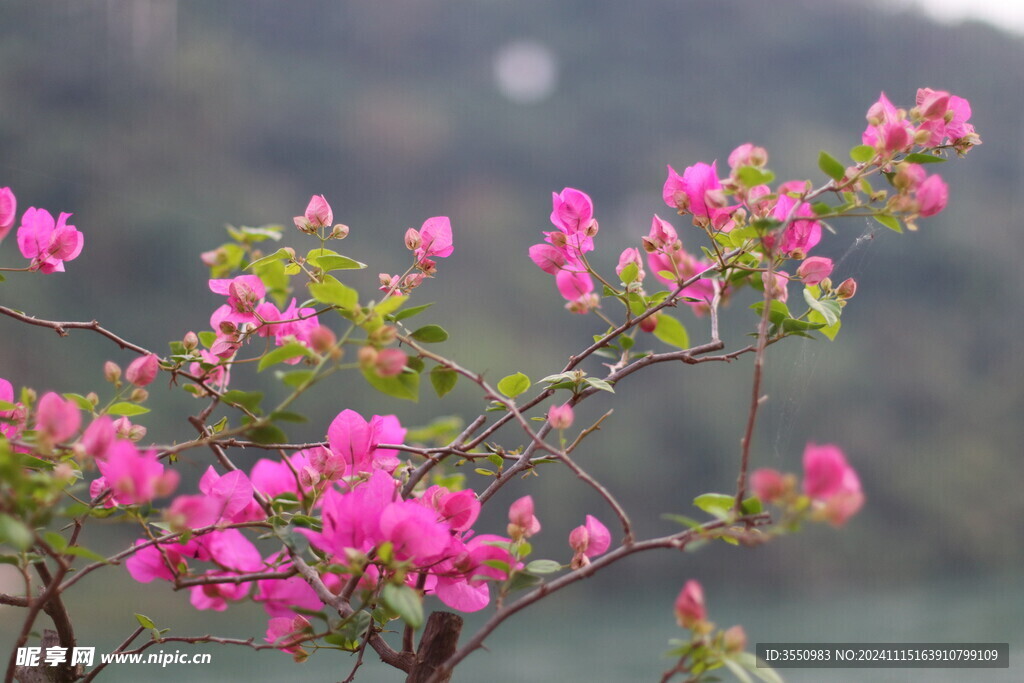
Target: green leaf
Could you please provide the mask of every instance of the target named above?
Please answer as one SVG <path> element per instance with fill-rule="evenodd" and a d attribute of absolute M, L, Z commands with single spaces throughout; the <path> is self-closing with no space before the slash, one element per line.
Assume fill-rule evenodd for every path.
<path fill-rule="evenodd" d="M 374 311 L 382 316 L 387 315 L 397 310 L 409 298 L 407 295 L 393 295 L 374 305 Z"/>
<path fill-rule="evenodd" d="M 898 219 L 891 215 L 887 214 L 878 214 L 873 216 L 875 220 L 884 226 L 898 233 L 902 233 L 902 228 Z"/>
<path fill-rule="evenodd" d="M 904 161 L 912 163 L 921 164 L 943 163 L 948 159 L 930 154 L 916 153 L 911 153 L 904 158 Z"/>
<path fill-rule="evenodd" d="M 80 409 L 90 413 L 93 411 L 94 407 L 90 401 L 83 396 L 75 393 L 66 393 L 62 395 L 67 399 L 68 399 L 74 402 Z"/>
<path fill-rule="evenodd" d="M 267 239 L 279 241 L 282 236 L 283 225 L 268 225 L 257 227 L 253 227 L 243 226 L 238 228 L 228 225 L 227 229 L 230 235 L 237 241 L 251 243 L 263 241 Z"/>
<path fill-rule="evenodd" d="M 420 374 L 413 372 L 403 372 L 398 375 L 385 377 L 378 375 L 371 369 L 364 369 L 362 373 L 367 382 L 373 387 L 384 394 L 397 398 L 414 401 L 418 401 Z"/>
<path fill-rule="evenodd" d="M 251 262 L 246 266 L 245 270 L 254 269 L 261 265 L 275 261 L 279 261 L 290 258 L 292 257 L 292 253 L 289 249 L 282 247 L 273 253 L 262 257 L 256 260 Z"/>
<path fill-rule="evenodd" d="M 622 283 L 627 284 L 634 282 L 637 278 L 639 271 L 637 264 L 632 262 L 624 266 L 619 276 Z"/>
<path fill-rule="evenodd" d="M 339 270 L 360 269 L 364 269 L 368 266 L 366 264 L 341 255 L 329 255 L 316 258 L 316 265 L 325 272 Z"/>
<path fill-rule="evenodd" d="M 707 493 L 696 497 L 693 502 L 694 505 L 707 513 L 724 520 L 730 516 L 735 504 L 735 497 L 729 494 Z"/>
<path fill-rule="evenodd" d="M 763 170 L 753 166 L 744 166 L 737 170 L 737 176 L 740 182 L 744 187 L 749 188 L 770 183 L 774 180 L 775 176 L 771 171 Z"/>
<path fill-rule="evenodd" d="M 763 510 L 762 502 L 756 496 L 752 496 L 745 499 L 741 502 L 741 513 L 748 515 L 755 515 L 761 513 Z"/>
<path fill-rule="evenodd" d="M 528 376 L 520 372 L 505 377 L 498 382 L 497 389 L 507 397 L 514 398 L 522 394 L 530 388 L 531 382 Z"/>
<path fill-rule="evenodd" d="M 5 401 L 0 401 L 0 411 L 12 411 L 17 409 L 17 405 L 13 403 Z M 89 408 L 91 411 L 91 403 Z"/>
<path fill-rule="evenodd" d="M 397 585 L 389 583 L 384 586 L 381 594 L 382 602 L 412 628 L 418 628 L 422 625 L 424 616 L 421 598 L 413 588 L 407 585 Z"/>
<path fill-rule="evenodd" d="M 309 287 L 311 294 L 318 302 L 336 306 L 348 310 L 354 309 L 358 304 L 358 292 L 340 282 L 332 276 L 326 275 L 322 283 L 311 283 Z"/>
<path fill-rule="evenodd" d="M 111 415 L 125 416 L 129 417 L 144 414 L 150 412 L 150 409 L 128 402 L 119 402 L 114 404 L 107 409 L 107 413 Z"/>
<path fill-rule="evenodd" d="M 769 320 L 774 326 L 780 324 L 786 319 L 792 317 L 786 303 L 776 300 L 772 300 L 770 305 Z M 760 316 L 764 307 L 764 301 L 759 301 L 749 306 Z"/>
<path fill-rule="evenodd" d="M 425 343 L 437 343 L 446 341 L 450 335 L 440 325 L 430 324 L 419 328 L 411 333 L 411 337 L 416 340 Z"/>
<path fill-rule="evenodd" d="M 782 320 L 782 326 L 784 330 L 788 332 L 795 331 L 799 331 L 814 330 L 822 328 L 827 325 L 823 322 L 813 322 L 789 318 Z"/>
<path fill-rule="evenodd" d="M 263 397 L 263 392 L 247 392 L 239 390 L 230 390 L 223 395 L 222 400 L 226 403 L 242 406 L 251 412 L 256 413 L 259 409 L 259 405 Z"/>
<path fill-rule="evenodd" d="M 530 562 L 525 566 L 526 571 L 535 574 L 548 574 L 560 571 L 564 567 L 559 562 L 551 560 L 539 559 Z"/>
<path fill-rule="evenodd" d="M 517 591 L 533 587 L 542 582 L 541 578 L 535 575 L 521 571 L 516 571 L 508 584 L 508 591 Z"/>
<path fill-rule="evenodd" d="M 458 378 L 458 373 L 452 369 L 441 366 L 436 366 L 429 372 L 429 377 L 432 385 L 439 398 L 444 396 L 452 390 L 456 385 Z"/>
<path fill-rule="evenodd" d="M 291 342 L 274 349 L 261 358 L 258 364 L 258 372 L 262 372 L 265 369 L 278 363 L 298 357 L 312 357 L 312 353 L 307 347 L 300 343 L 296 342 Z"/>
<path fill-rule="evenodd" d="M 212 331 L 203 331 L 198 333 L 199 339 L 203 346 L 210 349 L 217 340 L 216 333 Z"/>
<path fill-rule="evenodd" d="M 43 534 L 43 536 L 48 545 L 54 550 L 58 552 L 64 551 L 67 546 L 67 540 L 60 534 L 54 531 L 48 531 Z"/>
<path fill-rule="evenodd" d="M 84 558 L 96 562 L 102 562 L 107 563 L 107 558 L 92 550 L 81 546 L 72 546 L 67 548 L 63 551 L 64 553 Z"/>
<path fill-rule="evenodd" d="M 837 302 L 833 300 L 817 300 L 809 288 L 805 287 L 803 291 L 804 298 L 810 308 L 820 313 L 827 325 L 834 325 L 839 319 L 841 312 L 841 308 Z"/>
<path fill-rule="evenodd" d="M 156 627 L 155 623 L 151 619 L 144 615 L 139 613 L 133 613 L 137 621 L 143 628 L 150 629 L 155 629 Z"/>
<path fill-rule="evenodd" d="M 825 202 L 817 202 L 812 205 L 812 210 L 815 214 L 819 216 L 829 214 L 833 212 L 833 207 Z"/>
<path fill-rule="evenodd" d="M 250 429 L 247 433 L 250 439 L 258 443 L 267 445 L 274 444 L 287 443 L 288 439 L 285 433 L 278 426 L 271 424 L 266 424 Z"/>
<path fill-rule="evenodd" d="M 841 327 L 841 320 L 837 320 L 834 324 L 828 325 L 823 315 L 817 311 L 812 310 L 808 315 L 808 319 L 813 322 L 819 323 L 823 325 L 819 330 L 823 335 L 831 341 L 833 342 Z"/>
<path fill-rule="evenodd" d="M 33 536 L 31 531 L 22 521 L 7 514 L 0 514 L 0 544 L 6 544 L 22 551 L 27 550 L 33 545 Z"/>
<path fill-rule="evenodd" d="M 296 388 L 308 381 L 315 373 L 311 370 L 279 371 L 275 372 L 275 377 L 288 386 Z"/>
<path fill-rule="evenodd" d="M 657 324 L 653 333 L 656 338 L 669 345 L 682 349 L 687 349 L 690 345 L 687 331 L 681 322 L 666 313 L 662 312 L 658 315 Z"/>
<path fill-rule="evenodd" d="M 433 302 L 424 304 L 406 309 L 399 312 L 394 315 L 394 321 L 401 321 L 419 314 L 426 310 L 433 305 Z"/>
<path fill-rule="evenodd" d="M 874 147 L 869 145 L 860 145 L 853 147 L 850 151 L 850 156 L 852 160 L 858 163 L 865 163 L 874 158 L 876 151 Z"/>
<path fill-rule="evenodd" d="M 597 378 L 587 378 L 583 381 L 588 385 L 599 390 L 615 394 L 614 389 L 610 383 L 604 380 Z"/>
<path fill-rule="evenodd" d="M 818 166 L 824 173 L 835 180 L 842 180 L 845 174 L 845 167 L 837 160 L 825 151 L 821 151 L 818 160 Z"/>
<path fill-rule="evenodd" d="M 288 411 L 275 411 L 270 414 L 270 419 L 277 421 L 282 421 L 294 423 L 305 423 L 310 420 L 304 415 Z"/>
<path fill-rule="evenodd" d="M 691 529 L 700 527 L 702 523 L 689 517 L 676 514 L 663 514 L 661 518 L 676 522 Z"/>

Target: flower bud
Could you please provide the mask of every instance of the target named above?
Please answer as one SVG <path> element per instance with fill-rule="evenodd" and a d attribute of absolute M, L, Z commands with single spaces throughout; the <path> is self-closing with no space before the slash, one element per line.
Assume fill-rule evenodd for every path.
<path fill-rule="evenodd" d="M 132 384 L 138 387 L 143 387 L 148 385 L 154 380 L 159 369 L 158 357 L 154 354 L 147 354 L 131 362 L 125 373 L 126 379 Z"/>
<path fill-rule="evenodd" d="M 515 540 L 532 536 L 540 531 L 541 526 L 534 514 L 534 506 L 532 497 L 528 495 L 513 502 L 509 509 L 509 520 L 508 533 Z"/>
<path fill-rule="evenodd" d="M 373 367 L 376 361 L 378 353 L 376 349 L 373 346 L 368 345 L 360 347 L 358 354 L 358 361 L 361 368 L 368 369 Z"/>
<path fill-rule="evenodd" d="M 552 405 L 549 409 L 547 416 L 548 421 L 552 428 L 559 430 L 568 429 L 572 425 L 574 418 L 574 413 L 572 407 L 567 403 L 560 406 Z"/>
<path fill-rule="evenodd" d="M 420 247 L 422 243 L 422 239 L 420 233 L 414 228 L 407 228 L 404 239 L 406 248 L 411 251 L 414 251 Z"/>
<path fill-rule="evenodd" d="M 401 374 L 405 367 L 408 359 L 405 353 L 397 349 L 384 349 L 378 353 L 374 364 L 377 374 L 383 377 L 395 376 Z"/>
<path fill-rule="evenodd" d="M 130 396 L 130 401 L 137 403 L 141 403 L 147 400 L 149 395 L 147 390 L 140 387 L 136 387 L 132 392 Z"/>
<path fill-rule="evenodd" d="M 641 320 L 639 326 L 642 331 L 649 333 L 653 333 L 657 326 L 658 322 L 658 314 L 653 314 Z"/>
<path fill-rule="evenodd" d="M 766 468 L 762 468 L 753 472 L 750 479 L 751 488 L 755 495 L 763 502 L 773 502 L 781 499 L 787 493 L 784 477 L 780 472 L 774 469 Z"/>
<path fill-rule="evenodd" d="M 86 400 L 94 407 L 99 405 L 99 395 L 95 392 L 90 392 L 85 395 Z"/>
<path fill-rule="evenodd" d="M 857 289 L 857 282 L 852 278 L 848 278 L 841 283 L 836 290 L 837 296 L 842 299 L 850 299 L 854 297 Z"/>
<path fill-rule="evenodd" d="M 311 332 L 309 336 L 310 347 L 319 354 L 327 353 L 336 344 L 337 340 L 336 336 L 332 330 L 324 325 L 320 325 Z"/>
<path fill-rule="evenodd" d="M 599 230 L 599 225 L 597 219 L 592 219 L 590 223 L 586 227 L 584 230 L 585 237 L 592 237 L 596 236 Z"/>
<path fill-rule="evenodd" d="M 681 627 L 692 630 L 707 618 L 702 587 L 696 580 L 688 580 L 679 594 L 674 604 L 677 622 Z"/>
<path fill-rule="evenodd" d="M 106 361 L 103 369 L 105 381 L 115 385 L 119 383 L 121 376 L 121 369 L 117 364 L 112 361 Z"/>
<path fill-rule="evenodd" d="M 390 325 L 383 325 L 369 334 L 369 340 L 379 346 L 385 346 L 393 342 L 397 338 L 398 332 L 394 326 Z"/>
<path fill-rule="evenodd" d="M 746 648 L 747 638 L 745 631 L 741 625 L 735 625 L 723 631 L 723 645 L 726 652 L 732 654 L 743 652 Z"/>
<path fill-rule="evenodd" d="M 350 231 L 349 226 L 342 224 L 335 224 L 331 232 L 328 237 L 330 239 L 343 239 L 347 237 Z"/>
<path fill-rule="evenodd" d="M 199 338 L 193 331 L 189 331 L 184 336 L 182 342 L 184 348 L 188 351 L 194 351 L 199 345 Z"/>
<path fill-rule="evenodd" d="M 832 260 L 826 257 L 815 256 L 808 258 L 801 263 L 797 271 L 797 275 L 803 280 L 806 285 L 816 285 L 823 281 L 831 272 L 833 268 L 833 264 Z"/>

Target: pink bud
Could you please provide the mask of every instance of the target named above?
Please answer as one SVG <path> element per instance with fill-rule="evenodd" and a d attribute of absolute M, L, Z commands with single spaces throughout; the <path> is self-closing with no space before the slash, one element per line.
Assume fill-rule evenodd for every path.
<path fill-rule="evenodd" d="M 836 291 L 837 296 L 842 299 L 850 299 L 854 297 L 857 289 L 857 282 L 852 278 L 848 278 L 839 285 Z"/>
<path fill-rule="evenodd" d="M 769 278 L 769 273 L 765 270 L 762 274 L 762 281 L 770 299 L 786 302 L 788 297 L 788 275 L 783 272 L 777 272 L 771 273 L 771 278 Z"/>
<path fill-rule="evenodd" d="M 41 398 L 37 407 L 37 420 L 35 429 L 55 441 L 64 441 L 76 433 L 81 423 L 81 417 L 79 409 L 74 402 L 64 399 L 54 392 L 48 392 Z"/>
<path fill-rule="evenodd" d="M 406 248 L 413 252 L 420 247 L 422 243 L 422 239 L 420 233 L 414 228 L 408 228 L 405 234 L 405 238 L 404 239 Z"/>
<path fill-rule="evenodd" d="M 138 387 L 143 387 L 148 385 L 154 380 L 159 369 L 158 358 L 155 354 L 147 354 L 131 362 L 125 373 L 126 379 L 132 384 Z"/>
<path fill-rule="evenodd" d="M 197 348 L 199 344 L 199 339 L 195 332 L 189 331 L 184 336 L 182 342 L 183 345 L 186 350 L 191 351 Z"/>
<path fill-rule="evenodd" d="M 634 282 L 642 282 L 645 277 L 645 273 L 639 251 L 638 249 L 632 247 L 624 250 L 620 255 L 618 264 L 616 268 L 616 273 L 621 277 L 623 270 L 630 264 L 635 264 L 637 267 L 637 275 Z"/>
<path fill-rule="evenodd" d="M 817 502 L 826 519 L 836 526 L 840 526 L 859 510 L 864 501 L 859 478 L 854 470 L 847 462 L 842 452 L 838 447 L 831 444 L 819 446 L 809 442 L 805 450 L 803 459 L 805 472 L 804 487 L 805 493 Z"/>
<path fill-rule="evenodd" d="M 723 646 L 727 653 L 739 653 L 745 650 L 747 642 L 747 637 L 745 631 L 741 625 L 735 625 L 723 631 Z"/>
<path fill-rule="evenodd" d="M 112 361 L 106 361 L 103 368 L 105 380 L 113 384 L 117 384 L 121 377 L 121 367 Z"/>
<path fill-rule="evenodd" d="M 751 166 L 762 167 L 766 165 L 768 158 L 767 151 L 762 147 L 755 146 L 750 143 L 744 143 L 732 151 L 728 158 L 728 164 L 733 170 L 745 166 Z"/>
<path fill-rule="evenodd" d="M 577 553 L 584 553 L 589 545 L 589 533 L 584 525 L 582 525 L 575 528 L 570 532 L 569 539 L 570 548 Z"/>
<path fill-rule="evenodd" d="M 0 240 L 3 239 L 13 226 L 16 219 L 16 199 L 12 190 L 8 187 L 0 188 Z"/>
<path fill-rule="evenodd" d="M 786 488 L 783 475 L 775 469 L 764 468 L 754 471 L 751 476 L 751 487 L 756 496 L 762 501 L 767 502 L 772 502 L 782 497 L 785 493 Z"/>
<path fill-rule="evenodd" d="M 102 459 L 113 442 L 116 436 L 113 420 L 108 416 L 104 415 L 95 419 L 83 433 L 81 442 L 86 452 L 95 458 Z"/>
<path fill-rule="evenodd" d="M 560 406 L 552 405 L 549 409 L 547 418 L 552 428 L 560 430 L 567 429 L 572 425 L 574 418 L 574 413 L 572 407 L 567 403 Z"/>
<path fill-rule="evenodd" d="M 541 528 L 539 521 L 534 515 L 534 504 L 531 496 L 528 495 L 513 502 L 509 509 L 509 513 L 510 527 L 514 527 L 518 534 L 512 533 L 513 529 L 510 528 L 510 535 L 524 537 L 529 537 L 539 532 Z"/>
<path fill-rule="evenodd" d="M 948 187 L 939 175 L 932 175 L 925 180 L 920 186 L 917 191 L 916 197 L 920 207 L 919 214 L 923 217 L 928 217 L 936 214 L 940 212 L 946 207 L 948 200 Z"/>
<path fill-rule="evenodd" d="M 405 353 L 397 349 L 383 349 L 377 355 L 374 363 L 378 374 L 383 377 L 395 376 L 401 374 L 407 363 L 407 357 Z"/>
<path fill-rule="evenodd" d="M 702 587 L 696 580 L 688 580 L 679 594 L 675 602 L 675 611 L 677 622 L 680 626 L 691 630 L 706 618 L 706 612 Z"/>
<path fill-rule="evenodd" d="M 797 271 L 797 275 L 808 285 L 817 285 L 831 274 L 833 267 L 832 259 L 817 256 L 807 258 L 802 262 Z"/>
<path fill-rule="evenodd" d="M 658 314 L 654 314 L 648 316 L 641 321 L 639 326 L 642 331 L 649 333 L 653 333 L 657 327 L 658 321 Z"/>

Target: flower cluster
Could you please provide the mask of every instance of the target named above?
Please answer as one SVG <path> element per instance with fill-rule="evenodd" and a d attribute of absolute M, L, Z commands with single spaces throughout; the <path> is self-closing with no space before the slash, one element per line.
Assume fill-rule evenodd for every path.
<path fill-rule="evenodd" d="M 783 474 L 771 468 L 760 469 L 752 473 L 751 484 L 754 493 L 763 501 L 773 503 L 792 510 L 799 510 L 806 507 L 804 501 L 810 500 L 814 516 L 839 527 L 859 511 L 864 502 L 860 480 L 856 472 L 848 463 L 842 451 L 835 444 L 818 445 L 808 442 L 803 455 L 804 478 L 803 483 L 803 501 L 797 490 L 795 477 Z"/>
<path fill-rule="evenodd" d="M 56 220 L 48 210 L 30 207 L 23 213 L 17 233 L 17 242 L 19 250 L 24 257 L 32 261 L 26 270 L 39 271 L 45 273 L 64 272 L 64 262 L 72 260 L 80 254 L 84 243 L 83 237 L 76 227 L 67 223 L 72 214 L 61 212 Z M 15 195 L 9 187 L 2 187 L 0 191 L 0 241 L 4 238 L 16 223 L 17 203 Z"/>
<path fill-rule="evenodd" d="M 397 294 L 407 294 L 420 285 L 425 278 L 434 276 L 437 271 L 437 263 L 432 259 L 450 256 L 454 252 L 451 226 L 449 217 L 439 216 L 426 219 L 419 230 L 408 228 L 404 238 L 406 247 L 415 254 L 413 267 L 403 275 L 391 275 L 387 273 L 380 273 L 379 277 L 380 285 L 379 289 L 389 296 Z"/>
<path fill-rule="evenodd" d="M 591 198 L 583 191 L 565 187 L 561 193 L 553 193 L 550 220 L 557 230 L 544 233 L 545 243 L 530 247 L 529 256 L 536 265 L 549 274 L 555 275 L 558 291 L 567 301 L 567 308 L 573 312 L 585 313 L 598 306 L 598 297 L 594 292 L 594 283 L 588 271 L 585 254 L 594 250 L 594 238 L 600 226 L 594 217 L 594 207 Z"/>

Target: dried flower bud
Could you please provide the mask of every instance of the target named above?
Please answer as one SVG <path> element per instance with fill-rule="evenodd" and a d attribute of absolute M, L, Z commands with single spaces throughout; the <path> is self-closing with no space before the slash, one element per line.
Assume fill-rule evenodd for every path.
<path fill-rule="evenodd" d="M 112 361 L 106 361 L 103 368 L 105 381 L 115 385 L 119 383 L 121 376 L 121 367 Z"/>

